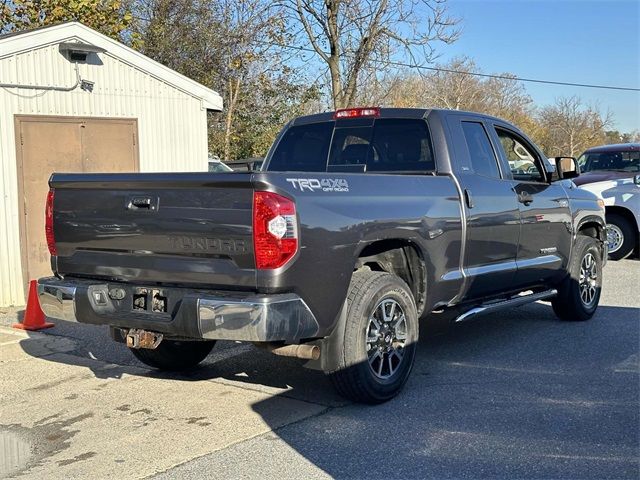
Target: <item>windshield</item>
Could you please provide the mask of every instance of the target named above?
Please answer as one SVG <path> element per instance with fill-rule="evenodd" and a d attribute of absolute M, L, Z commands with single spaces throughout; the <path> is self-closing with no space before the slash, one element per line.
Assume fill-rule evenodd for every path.
<path fill-rule="evenodd" d="M 591 153 L 586 153 L 581 156 L 578 161 L 581 172 L 600 171 L 640 172 L 640 151 L 633 151 L 629 152 L 613 152 Z"/>

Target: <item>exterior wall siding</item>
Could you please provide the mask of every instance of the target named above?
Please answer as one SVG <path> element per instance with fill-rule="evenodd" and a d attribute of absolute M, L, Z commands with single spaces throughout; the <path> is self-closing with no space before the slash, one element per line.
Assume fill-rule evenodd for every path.
<path fill-rule="evenodd" d="M 207 136 L 206 113 L 202 100 L 106 53 L 100 54 L 87 64 L 78 64 L 82 79 L 96 82 L 92 93 L 77 88 L 70 92 L 7 88 L 0 88 L 0 229 L 0 306 L 24 305 L 22 270 L 20 258 L 18 184 L 16 158 L 16 135 L 14 127 L 14 115 L 34 115 L 120 118 L 136 118 L 138 122 L 138 145 L 141 172 L 189 171 L 205 171 L 207 167 Z M 49 86 L 71 86 L 77 81 L 73 64 L 60 54 L 57 45 L 50 45 L 0 58 L 0 83 L 14 83 Z"/>

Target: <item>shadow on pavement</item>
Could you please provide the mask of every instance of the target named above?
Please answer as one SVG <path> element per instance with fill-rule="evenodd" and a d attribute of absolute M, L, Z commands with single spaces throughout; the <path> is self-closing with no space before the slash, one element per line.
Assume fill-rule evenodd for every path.
<path fill-rule="evenodd" d="M 547 306 L 536 304 L 523 309 L 456 326 L 440 336 L 421 338 L 414 372 L 404 391 L 392 401 L 376 407 L 354 405 L 332 410 L 304 426 L 285 426 L 276 432 L 282 442 L 332 477 L 427 478 L 639 478 L 639 439 L 638 346 L 640 311 L 634 308 L 601 307 L 592 322 L 559 322 Z M 271 398 L 252 407 L 259 413 L 267 412 L 275 399 Z M 258 439 L 249 451 L 261 448 Z M 251 455 L 243 460 L 251 463 Z"/>
<path fill-rule="evenodd" d="M 402 394 L 389 402 L 375 407 L 352 404 L 337 396 L 323 373 L 303 369 L 297 360 L 276 357 L 250 346 L 222 342 L 200 368 L 187 374 L 167 374 L 143 369 L 129 356 L 126 365 L 91 370 L 101 378 L 120 378 L 123 373 L 179 381 L 221 381 L 248 388 L 275 389 L 273 396 L 252 406 L 269 424 L 270 412 L 281 395 L 331 407 L 323 415 L 274 430 L 276 439 L 251 438 L 253 447 L 236 452 L 249 472 L 252 464 L 266 477 L 282 473 L 260 463 L 264 455 L 281 455 L 284 463 L 304 457 L 308 466 L 295 473 L 305 478 L 305 468 L 318 469 L 333 477 L 404 478 L 559 478 L 637 478 L 639 469 L 638 448 L 639 405 L 638 370 L 639 309 L 602 306 L 590 322 L 558 322 L 548 305 L 539 303 L 443 329 L 438 335 L 430 334 L 429 324 L 423 324 L 413 373 Z M 66 355 L 44 356 L 48 360 L 86 366 L 82 356 L 113 363 L 128 353 L 123 345 L 112 344 L 105 328 L 102 337 Z M 60 326 L 79 329 L 87 325 Z M 22 347 L 29 354 L 29 341 Z"/>

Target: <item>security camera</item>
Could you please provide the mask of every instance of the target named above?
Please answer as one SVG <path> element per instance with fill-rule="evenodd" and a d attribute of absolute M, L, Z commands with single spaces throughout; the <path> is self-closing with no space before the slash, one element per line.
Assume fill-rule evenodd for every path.
<path fill-rule="evenodd" d="M 88 80 L 82 80 L 80 86 L 81 89 L 88 92 L 92 92 L 95 84 L 96 83 Z"/>

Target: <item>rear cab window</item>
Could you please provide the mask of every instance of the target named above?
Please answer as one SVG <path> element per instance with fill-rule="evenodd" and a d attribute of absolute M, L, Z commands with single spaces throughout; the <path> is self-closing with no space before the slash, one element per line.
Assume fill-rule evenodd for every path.
<path fill-rule="evenodd" d="M 275 171 L 325 172 L 327 158 L 333 130 L 333 122 L 324 122 L 290 127 L 284 134 L 278 143 L 268 163 L 268 171 Z"/>
<path fill-rule="evenodd" d="M 425 119 L 376 118 L 362 118 L 322 122 L 290 127 L 278 142 L 267 167 L 268 171 L 336 172 L 373 173 L 423 173 L 436 171 L 429 131 Z"/>

